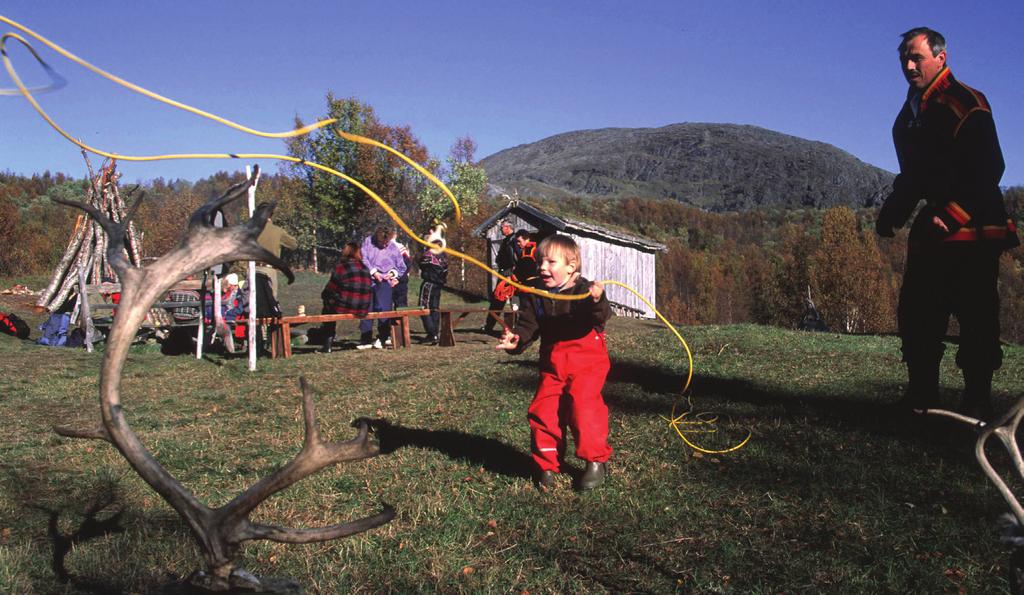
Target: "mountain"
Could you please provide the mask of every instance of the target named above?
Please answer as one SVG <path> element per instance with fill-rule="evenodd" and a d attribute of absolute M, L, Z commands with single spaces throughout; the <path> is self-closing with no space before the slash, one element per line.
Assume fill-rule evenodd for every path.
<path fill-rule="evenodd" d="M 657 128 L 610 128 L 568 132 L 498 152 L 481 160 L 494 192 L 551 198 L 569 196 L 670 198 L 711 211 L 735 211 L 761 207 L 824 208 L 834 206 L 869 207 L 879 205 L 886 195 L 894 174 L 870 165 L 829 144 L 812 141 L 749 125 L 694 123 L 680 123 Z"/>

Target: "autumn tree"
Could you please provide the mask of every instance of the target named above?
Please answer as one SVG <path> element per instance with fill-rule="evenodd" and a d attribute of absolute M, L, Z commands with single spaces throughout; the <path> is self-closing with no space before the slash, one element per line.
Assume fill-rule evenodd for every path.
<path fill-rule="evenodd" d="M 486 171 L 475 162 L 475 153 L 477 145 L 470 136 L 458 138 L 453 144 L 446 159 L 445 166 L 441 167 L 435 161 L 435 167 L 443 180 L 455 196 L 464 215 L 472 215 L 476 213 L 487 185 Z M 419 203 L 423 216 L 423 223 L 429 224 L 451 220 L 454 212 L 454 207 L 449 198 L 436 185 L 425 185 L 419 196 Z"/>
<path fill-rule="evenodd" d="M 61 174 L 53 175 L 46 173 L 28 178 L 0 173 L 0 277 L 49 272 L 58 262 L 67 243 L 75 218 L 51 201 L 53 197 L 67 199 L 80 199 L 84 193 L 84 181 L 73 180 Z"/>
<path fill-rule="evenodd" d="M 828 209 L 823 216 L 821 236 L 818 245 L 811 258 L 810 283 L 820 313 L 830 327 L 850 333 L 881 330 L 892 317 L 892 288 L 887 279 L 873 235 L 860 232 L 855 214 L 847 206 Z"/>
<path fill-rule="evenodd" d="M 444 167 L 433 160 L 431 164 L 437 175 L 448 187 L 458 202 L 463 217 L 470 218 L 477 214 L 487 186 L 487 179 L 485 170 L 475 162 L 476 143 L 471 137 L 465 136 L 457 139 L 451 147 Z M 454 215 L 454 206 L 449 198 L 440 188 L 433 184 L 426 184 L 418 195 L 420 213 L 416 220 L 420 228 L 423 229 L 441 222 L 451 223 Z M 470 227 L 465 219 L 459 227 L 448 225 L 448 240 L 451 245 L 464 252 L 471 241 L 469 234 Z M 460 288 L 467 287 L 466 264 L 460 258 L 458 279 L 452 279 L 453 283 L 457 282 Z"/>
<path fill-rule="evenodd" d="M 766 248 L 765 267 L 769 272 L 767 276 L 759 278 L 760 283 L 754 286 L 754 304 L 752 308 L 755 314 L 757 322 L 791 328 L 795 327 L 803 314 L 806 291 L 810 281 L 810 261 L 814 238 L 807 231 L 806 226 L 787 223 L 779 227 L 777 240 Z"/>
<path fill-rule="evenodd" d="M 367 137 L 392 147 L 420 164 L 426 163 L 428 156 L 427 150 L 407 126 L 391 126 L 381 123 L 372 107 L 354 98 L 338 99 L 329 91 L 326 96 L 327 109 L 324 118 L 338 119 L 334 124 L 318 129 L 307 135 L 290 139 L 286 143 L 290 156 L 331 168 L 361 182 L 375 192 L 406 219 L 417 210 L 417 198 L 423 183 L 422 178 L 397 156 L 378 148 L 345 140 L 337 134 L 336 130 Z M 296 226 L 303 230 L 301 235 L 307 249 L 322 243 L 338 244 L 366 231 L 388 217 L 382 211 L 372 212 L 372 200 L 352 184 L 300 162 L 291 167 L 292 173 L 304 182 L 305 207 L 296 209 Z M 304 125 L 301 119 L 296 118 L 296 128 Z"/>

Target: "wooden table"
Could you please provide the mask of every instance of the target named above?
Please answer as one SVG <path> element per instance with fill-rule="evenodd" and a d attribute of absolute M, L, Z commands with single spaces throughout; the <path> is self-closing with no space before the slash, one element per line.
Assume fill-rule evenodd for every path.
<path fill-rule="evenodd" d="M 485 313 L 489 317 L 492 313 L 503 317 L 505 326 L 511 327 L 514 326 L 516 313 L 511 310 L 492 310 L 485 308 L 461 307 L 448 307 L 439 309 L 440 317 L 439 345 L 447 347 L 455 345 L 454 331 L 460 322 L 470 314 L 479 313 Z M 457 317 L 452 316 L 457 313 Z"/>
<path fill-rule="evenodd" d="M 272 359 L 279 357 L 288 358 L 292 356 L 290 331 L 291 324 L 317 324 L 347 320 L 361 320 L 396 319 L 397 323 L 392 325 L 391 332 L 392 348 L 405 348 L 410 346 L 409 317 L 428 315 L 430 310 L 424 309 L 405 309 L 400 310 L 377 312 L 371 312 L 361 316 L 350 314 L 330 314 L 295 316 L 287 316 L 279 318 L 257 318 L 257 324 L 265 324 L 269 327 L 271 340 L 270 351 Z"/>

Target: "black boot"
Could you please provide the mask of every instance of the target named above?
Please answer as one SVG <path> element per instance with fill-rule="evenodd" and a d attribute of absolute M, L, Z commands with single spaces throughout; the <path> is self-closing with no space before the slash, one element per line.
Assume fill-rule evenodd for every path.
<path fill-rule="evenodd" d="M 909 363 L 907 364 L 909 381 L 906 393 L 900 403 L 903 408 L 910 409 L 922 409 L 935 408 L 938 404 L 939 361 Z"/>
<path fill-rule="evenodd" d="M 555 488 L 555 472 L 548 470 L 543 470 L 536 476 L 535 484 L 538 490 L 545 493 Z"/>
<path fill-rule="evenodd" d="M 322 347 L 318 350 L 322 353 L 328 353 L 328 354 L 332 352 L 333 344 L 335 338 L 335 334 L 330 334 L 325 337 Z"/>
<path fill-rule="evenodd" d="M 603 462 L 587 462 L 585 466 L 584 472 L 580 478 L 578 489 L 581 491 L 587 491 L 595 488 L 603 484 L 608 474 L 607 463 Z"/>
<path fill-rule="evenodd" d="M 990 421 L 994 413 L 991 399 L 991 389 L 993 370 L 980 369 L 968 370 L 963 370 L 965 386 L 959 412 L 970 417 L 985 421 Z"/>

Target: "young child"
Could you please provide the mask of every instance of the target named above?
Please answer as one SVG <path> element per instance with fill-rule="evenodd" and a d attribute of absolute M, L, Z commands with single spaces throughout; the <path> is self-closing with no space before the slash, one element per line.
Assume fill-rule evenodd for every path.
<path fill-rule="evenodd" d="M 517 355 L 538 337 L 541 341 L 539 362 L 540 374 L 539 385 L 528 411 L 531 433 L 533 458 L 539 469 L 537 485 L 543 492 L 551 489 L 565 459 L 565 427 L 572 429 L 577 457 L 587 462 L 579 484 L 579 490 L 589 490 L 602 484 L 608 472 L 606 463 L 613 451 L 608 444 L 608 410 L 601 393 L 610 365 L 605 342 L 604 325 L 611 313 L 602 283 L 588 281 L 580 275 L 581 257 L 579 248 L 571 237 L 552 234 L 539 244 L 539 280 L 537 287 L 552 293 L 589 294 L 586 298 L 574 300 L 556 300 L 532 294 L 523 294 L 517 322 L 514 329 L 506 329 L 497 348 Z"/>

